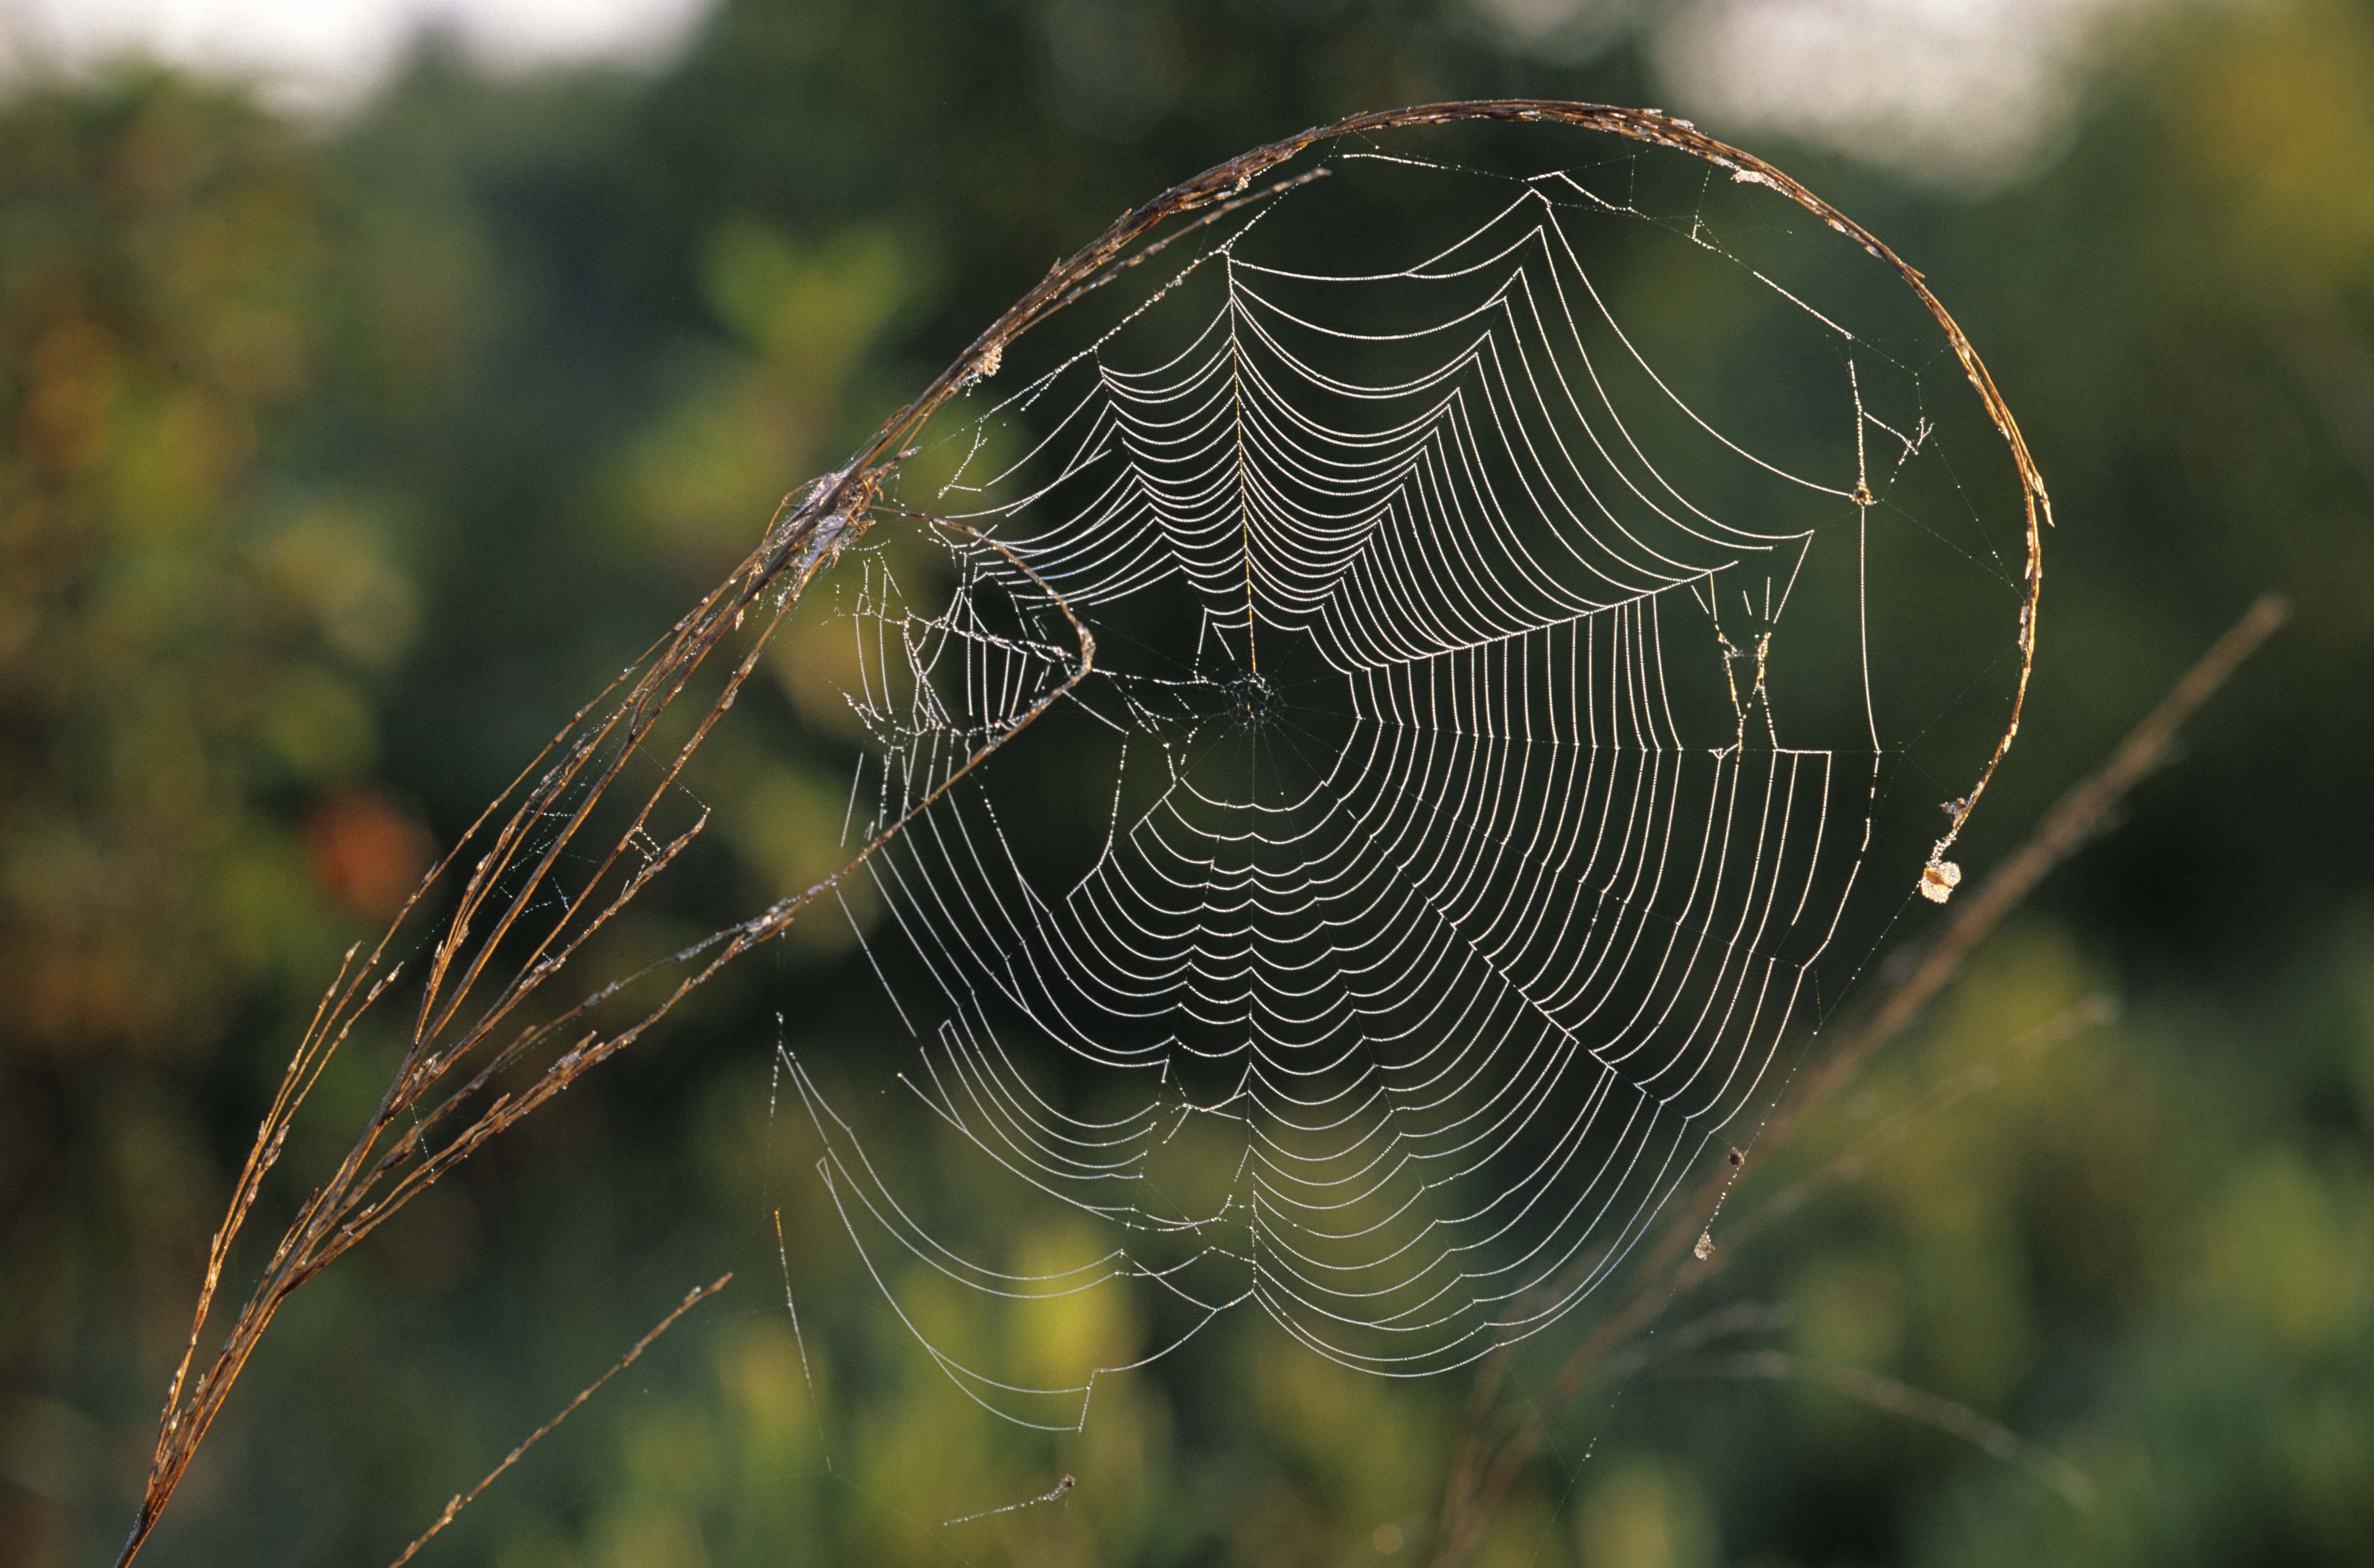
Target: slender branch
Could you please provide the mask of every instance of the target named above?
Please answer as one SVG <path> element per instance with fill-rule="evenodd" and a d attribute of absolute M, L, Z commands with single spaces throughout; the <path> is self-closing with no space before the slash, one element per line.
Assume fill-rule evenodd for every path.
<path fill-rule="evenodd" d="M 2030 837 L 1965 900 L 1933 944 L 1816 1070 L 1801 1080 L 1764 1124 L 1757 1144 L 1766 1151 L 1786 1141 L 1808 1115 L 1833 1099 L 1878 1049 L 1898 1037 L 1956 975 L 1969 954 L 2059 865 L 2101 830 L 2128 793 L 2168 760 L 2178 731 L 2289 617 L 2288 602 L 2271 593 L 2257 600 L 2177 682 L 2095 771 L 2048 810 Z M 1654 1321 L 1678 1294 L 1704 1286 L 1726 1266 L 1729 1250 L 1695 1257 L 1694 1241 L 1741 1173 L 1725 1163 L 1705 1177 L 1690 1198 L 1676 1206 L 1658 1242 L 1647 1250 L 1629 1292 L 1562 1364 L 1545 1395 L 1495 1434 L 1472 1427 L 1445 1484 L 1434 1568 L 1452 1568 L 1467 1560 L 1510 1491 L 1539 1453 L 1551 1423 L 1602 1375 L 1604 1363 Z M 1505 1375 L 1488 1362 L 1486 1377 Z"/>
<path fill-rule="evenodd" d="M 1727 1355 L 1694 1357 L 1675 1362 L 1663 1372 L 1666 1376 L 1705 1376 L 1816 1382 L 1880 1410 L 1962 1438 L 1996 1458 L 2018 1467 L 2058 1492 L 2076 1508 L 2090 1509 L 2097 1496 L 2092 1480 L 2058 1453 L 2026 1439 L 1969 1407 L 1886 1375 L 1859 1368 L 1805 1360 L 1780 1351 L 1765 1350 Z"/>
<path fill-rule="evenodd" d="M 2012 1043 L 2000 1056 L 1977 1063 L 1942 1081 L 1917 1105 L 1895 1114 L 1819 1169 L 1796 1181 L 1757 1207 L 1746 1219 L 1725 1225 L 1724 1247 L 1733 1250 L 1828 1190 L 1859 1178 L 1874 1159 L 1954 1105 L 2001 1082 L 2004 1067 L 2024 1065 L 2093 1026 L 2112 1021 L 2119 1012 L 2115 999 L 2102 992 L 2082 998 Z"/>
<path fill-rule="evenodd" d="M 1976 890 L 1910 972 L 1798 1088 L 1784 1116 L 1826 1099 L 1882 1045 L 1897 1036 L 1958 970 L 1969 953 L 2058 865 L 2101 830 L 2121 801 L 2168 760 L 2177 731 L 2288 618 L 2291 607 L 2284 596 L 2267 593 L 2252 603 L 2129 733 L 2100 767 L 2051 807 L 2027 841 Z"/>
<path fill-rule="evenodd" d="M 435 1521 L 394 1560 L 390 1568 L 401 1568 L 539 1441 L 551 1433 L 608 1381 L 631 1363 L 689 1310 L 724 1287 L 734 1277 L 729 1273 L 688 1293 L 681 1303 L 631 1347 L 611 1368 L 576 1395 L 565 1407 L 521 1443 L 467 1492 L 452 1498 Z"/>

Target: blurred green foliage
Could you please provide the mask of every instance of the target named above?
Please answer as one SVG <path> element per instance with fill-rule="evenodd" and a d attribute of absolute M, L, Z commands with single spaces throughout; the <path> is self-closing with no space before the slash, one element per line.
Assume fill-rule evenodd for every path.
<path fill-rule="evenodd" d="M 367 113 L 328 133 L 280 124 L 230 92 L 151 73 L 15 91 L 0 108 L 0 1557 L 32 1568 L 102 1560 L 127 1523 L 207 1235 L 296 1028 L 334 964 L 558 723 L 745 548 L 782 491 L 831 463 L 1046 267 L 1121 208 L 1252 143 L 1360 107 L 1516 90 L 1637 102 L 1650 95 L 1627 44 L 1580 65 L 1508 53 L 1461 12 L 1423 5 L 735 4 L 664 74 L 486 81 L 432 45 Z M 2180 768 L 2157 781 L 1828 1120 L 1750 1180 L 1782 1185 L 1848 1155 L 1854 1176 L 1743 1252 L 1721 1296 L 1787 1308 L 1780 1347 L 1955 1399 L 2075 1463 L 2098 1492 L 2088 1510 L 1976 1447 L 1812 1382 L 1641 1372 L 1568 1418 L 1478 1561 L 1659 1568 L 1722 1562 L 2359 1562 L 2374 1530 L 2374 854 L 2360 829 L 2374 741 L 2374 16 L 2337 0 L 2170 12 L 2121 46 L 2074 144 L 2049 171 L 1980 201 L 1916 193 L 1826 157 L 1760 145 L 1922 265 L 1990 359 L 2056 494 L 2038 686 L 2023 739 L 1964 857 L 1982 870 L 2258 590 L 2290 592 L 2301 616 L 2199 723 Z M 829 941 L 788 944 L 681 1026 L 499 1142 L 289 1309 L 150 1550 L 156 1562 L 382 1561 L 701 1279 L 741 1274 L 469 1511 L 430 1556 L 549 1568 L 754 1562 L 1389 1563 L 1422 1560 L 1465 1388 L 1365 1382 L 1239 1320 L 1104 1391 L 1087 1433 L 1050 1443 L 972 1408 L 882 1314 L 776 1106 L 768 1053 L 841 959 Z M 644 952 L 817 873 L 837 792 L 796 739 L 723 753 L 713 890 L 619 935 Z M 934 1330 L 1073 1364 L 1136 1325 L 950 1301 Z M 271 1231 L 376 1091 L 385 1041 L 358 1039 L 258 1221 Z M 775 1296 L 774 1208 L 796 1248 L 848 1287 L 804 1304 L 805 1347 Z M 794 712 L 827 737 L 812 649 L 775 661 Z M 2097 994 L 2119 1015 L 2041 1047 L 2036 1030 Z M 1039 1494 L 1068 1470 L 1066 1497 L 944 1530 L 939 1521 Z M 943 1152 L 917 1127 L 900 1157 L 929 1174 Z"/>

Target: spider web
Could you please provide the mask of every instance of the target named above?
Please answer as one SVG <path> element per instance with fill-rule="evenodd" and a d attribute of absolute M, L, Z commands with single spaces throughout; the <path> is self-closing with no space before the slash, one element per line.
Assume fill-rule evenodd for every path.
<path fill-rule="evenodd" d="M 1616 1278 L 1681 1180 L 1751 1129 L 1802 1038 L 1909 901 L 1933 837 L 2001 733 L 2016 672 L 2007 634 L 2022 602 L 2009 465 L 1954 443 L 1977 409 L 1933 322 L 1878 301 L 1867 258 L 1769 193 L 1646 149 L 1521 178 L 1368 149 L 1332 157 L 1327 178 L 1250 208 L 1111 298 L 1072 340 L 1035 345 L 933 423 L 886 512 L 907 512 L 820 582 L 804 647 L 840 647 L 854 742 L 842 838 L 853 849 L 905 818 L 840 911 L 862 943 L 868 1045 L 829 1074 L 785 1056 L 823 1150 L 817 1169 L 870 1275 L 934 1363 L 985 1407 L 1031 1426 L 1079 1428 L 1102 1375 L 1158 1359 L 1241 1308 L 1343 1365 L 1398 1377 L 1448 1371 L 1560 1324 Z M 1140 1328 L 1128 1352 L 1033 1380 L 934 1314 L 946 1293 L 1036 1305 L 1122 1293 Z M 936 1127 L 965 1166 L 966 1202 L 935 1192 L 897 1151 L 899 1107 Z M 1033 732 L 946 789 L 984 746 L 1043 708 Z"/>

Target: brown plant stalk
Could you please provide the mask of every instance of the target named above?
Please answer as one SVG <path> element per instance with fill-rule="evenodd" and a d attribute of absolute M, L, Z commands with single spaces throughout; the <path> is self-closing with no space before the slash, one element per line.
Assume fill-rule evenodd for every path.
<path fill-rule="evenodd" d="M 688 1293 L 677 1305 L 636 1342 L 616 1363 L 571 1399 L 567 1405 L 519 1444 L 467 1492 L 454 1495 L 426 1531 L 413 1541 L 393 1562 L 390 1568 L 402 1568 L 482 1492 L 617 1375 L 629 1365 L 678 1320 L 700 1302 L 723 1290 L 734 1276 L 730 1273 Z"/>
<path fill-rule="evenodd" d="M 2027 513 L 2024 591 L 2013 636 L 2019 673 L 2010 720 L 1936 849 L 1953 843 L 2016 733 L 2031 668 L 2048 497 L 2011 414 L 1972 346 L 1917 271 L 1865 229 L 1770 164 L 1651 110 L 1527 99 L 1453 102 L 1357 115 L 1256 148 L 1185 181 L 1122 216 L 1030 289 L 845 465 L 785 497 L 747 558 L 571 722 L 470 827 L 369 953 L 351 950 L 300 1040 L 258 1130 L 207 1253 L 189 1336 L 170 1384 L 142 1500 L 117 1568 L 137 1556 L 278 1310 L 294 1292 L 471 1154 L 645 1034 L 729 962 L 781 933 L 959 780 L 1085 680 L 1094 663 L 1094 638 L 1059 596 L 997 540 L 923 514 L 907 515 L 1006 556 L 1070 619 L 1080 647 L 1071 676 L 977 750 L 829 878 L 652 965 L 593 983 L 573 1001 L 538 1013 L 558 977 L 686 851 L 706 825 L 706 813 L 664 829 L 687 766 L 747 682 L 768 640 L 819 574 L 871 526 L 883 486 L 930 417 L 959 392 L 996 370 L 1014 340 L 1193 230 L 1324 174 L 1323 166 L 1258 185 L 1283 164 L 1335 137 L 1474 121 L 1559 123 L 1680 152 L 1784 196 L 1890 268 L 1936 321 L 2011 454 Z M 308 1095 L 364 1015 L 407 982 L 419 988 L 405 1048 L 386 1089 L 345 1157 L 298 1207 L 209 1361 L 199 1358 L 235 1249 Z M 426 962 L 409 981 L 396 955 L 426 936 Z"/>

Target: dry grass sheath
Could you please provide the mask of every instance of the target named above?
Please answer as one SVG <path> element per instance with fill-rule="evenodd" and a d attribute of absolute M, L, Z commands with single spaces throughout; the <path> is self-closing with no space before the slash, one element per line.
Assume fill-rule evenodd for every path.
<path fill-rule="evenodd" d="M 590 941 L 646 893 L 704 830 L 706 813 L 686 812 L 679 779 L 753 672 L 770 636 L 846 543 L 866 532 L 883 486 L 920 428 L 952 397 L 998 367 L 1016 338 L 1195 228 L 1318 176 L 1319 170 L 1258 184 L 1287 161 L 1334 137 L 1482 120 L 1561 123 L 1671 149 L 1779 193 L 1891 268 L 1935 319 L 2012 455 L 2027 509 L 2024 595 L 2015 636 L 2019 675 L 2010 720 L 1932 859 L 1954 842 L 2016 733 L 2033 655 L 2048 497 L 2015 421 L 1973 348 L 1916 271 L 1867 231 L 1773 166 L 1653 111 L 1541 100 L 1451 102 L 1356 116 L 1244 153 L 1138 206 L 1048 274 L 845 465 L 787 497 L 746 560 L 570 724 L 469 829 L 373 948 L 350 952 L 298 1045 L 241 1172 L 206 1258 L 186 1347 L 171 1377 L 141 1505 L 117 1563 L 130 1563 L 152 1532 L 249 1361 L 288 1296 L 472 1153 L 639 1039 L 728 963 L 778 935 L 960 778 L 1084 680 L 1094 661 L 1094 641 L 1075 615 L 1079 652 L 1069 679 L 1009 724 L 829 878 L 658 963 L 627 975 L 584 975 Z M 404 1049 L 384 1091 L 345 1156 L 296 1211 L 209 1359 L 200 1358 L 237 1244 L 309 1094 L 366 1012 L 415 993 Z M 1456 1561 L 1539 1437 L 1522 1427 L 1479 1465 L 1464 1461 L 1446 1516 L 1445 1561 Z M 1644 1320 L 1620 1314 L 1577 1355 L 1581 1374 Z M 1676 1254 L 1668 1248 L 1641 1277 L 1669 1282 L 1640 1297 L 1650 1314 L 1665 1298 Z M 919 524 L 954 529 L 1037 579 L 996 540 L 926 517 Z M 1675 1235 L 1696 1229 L 1702 1204 L 1682 1210 Z M 1985 888 L 1965 909 L 1992 908 Z"/>

